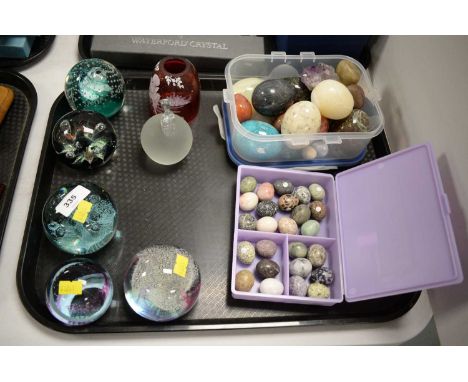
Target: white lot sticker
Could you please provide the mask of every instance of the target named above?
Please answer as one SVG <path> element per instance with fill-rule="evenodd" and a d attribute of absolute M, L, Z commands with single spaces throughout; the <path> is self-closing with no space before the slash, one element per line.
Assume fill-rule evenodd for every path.
<path fill-rule="evenodd" d="M 80 185 L 78 185 L 63 198 L 61 202 L 57 205 L 55 209 L 56 213 L 60 213 L 66 217 L 68 217 L 75 210 L 79 203 L 87 197 L 91 192 L 91 191 L 84 187 Z"/>

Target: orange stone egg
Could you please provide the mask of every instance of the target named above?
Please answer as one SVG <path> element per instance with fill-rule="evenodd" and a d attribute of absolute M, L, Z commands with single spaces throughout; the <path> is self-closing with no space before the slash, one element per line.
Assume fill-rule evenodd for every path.
<path fill-rule="evenodd" d="M 249 101 L 246 97 L 241 94 L 237 93 L 235 95 L 236 111 L 239 122 L 243 122 L 252 118 L 252 107 Z"/>

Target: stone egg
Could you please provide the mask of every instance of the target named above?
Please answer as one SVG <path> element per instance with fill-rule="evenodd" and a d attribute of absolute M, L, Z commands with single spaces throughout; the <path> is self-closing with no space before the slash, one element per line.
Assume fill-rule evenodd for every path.
<path fill-rule="evenodd" d="M 263 217 L 268 216 L 272 217 L 277 213 L 278 209 L 278 205 L 274 202 L 270 200 L 267 200 L 259 202 L 256 208 L 256 212 L 259 217 Z"/>
<path fill-rule="evenodd" d="M 237 250 L 237 257 L 240 262 L 247 265 L 251 264 L 254 261 L 255 257 L 255 248 L 253 244 L 248 241 L 242 241 L 238 243 Z"/>
<path fill-rule="evenodd" d="M 303 148 L 301 152 L 302 153 L 302 157 L 307 160 L 312 160 L 316 158 L 317 156 L 317 152 L 314 147 L 310 146 L 306 146 L 308 147 Z"/>
<path fill-rule="evenodd" d="M 251 104 L 252 100 L 252 94 L 256 86 L 262 82 L 263 80 L 259 78 L 255 78 L 252 77 L 248 78 L 242 79 L 233 84 L 233 93 L 236 94 L 240 94 L 244 96 Z"/>
<path fill-rule="evenodd" d="M 304 297 L 308 294 L 307 293 L 309 285 L 306 280 L 305 281 L 302 277 L 295 275 L 297 276 L 291 276 L 289 279 L 289 294 L 293 296 L 297 296 Z"/>
<path fill-rule="evenodd" d="M 301 186 L 299 186 L 295 188 L 292 194 L 298 198 L 300 204 L 307 204 L 310 202 L 311 198 L 310 192 L 309 191 L 307 187 Z"/>
<path fill-rule="evenodd" d="M 314 244 L 309 247 L 308 251 L 307 258 L 315 268 L 318 267 L 322 267 L 326 261 L 327 257 L 327 252 L 325 248 L 321 245 L 319 244 Z"/>
<path fill-rule="evenodd" d="M 277 245 L 274 241 L 266 239 L 265 239 L 258 241 L 255 246 L 256 252 L 259 256 L 266 258 L 271 258 L 276 254 L 277 250 Z M 307 248 L 306 251 L 307 253 Z"/>
<path fill-rule="evenodd" d="M 288 81 L 283 79 L 273 79 L 264 81 L 256 86 L 252 95 L 252 105 L 257 112 L 268 117 L 275 117 L 285 112 L 288 107 L 292 104 L 296 93 L 294 85 Z"/>
<path fill-rule="evenodd" d="M 278 222 L 272 217 L 270 217 L 266 216 L 268 217 L 263 217 L 257 221 L 257 223 L 256 227 L 257 231 L 268 232 L 276 232 L 276 231 L 278 227 Z"/>
<path fill-rule="evenodd" d="M 330 127 L 330 131 L 337 132 L 368 132 L 370 122 L 367 113 L 362 110 L 358 109 L 354 109 L 348 117 L 343 120 L 338 121 L 334 121 L 334 122 Z"/>
<path fill-rule="evenodd" d="M 252 115 L 252 107 L 249 101 L 244 95 L 240 94 L 235 94 L 236 113 L 238 118 L 239 122 L 242 122 L 251 119 Z"/>
<path fill-rule="evenodd" d="M 285 78 L 285 80 L 293 85 L 295 92 L 292 103 L 295 103 L 301 101 L 309 101 L 310 99 L 310 95 L 311 91 L 305 86 L 300 77 L 288 77 L 290 78 Z"/>
<path fill-rule="evenodd" d="M 240 229 L 249 230 L 256 230 L 256 225 L 257 221 L 255 217 L 253 215 L 249 214 L 241 214 L 238 221 L 239 227 Z"/>
<path fill-rule="evenodd" d="M 365 95 L 364 91 L 360 86 L 356 84 L 348 85 L 348 89 L 351 93 L 353 97 L 354 103 L 354 108 L 355 108 L 359 109 L 363 107 L 365 99 Z"/>
<path fill-rule="evenodd" d="M 321 157 L 325 157 L 328 153 L 329 149 L 328 148 L 328 144 L 322 140 L 318 140 L 320 141 L 314 141 L 311 146 L 316 150 L 318 156 Z"/>
<path fill-rule="evenodd" d="M 293 219 L 287 217 L 283 217 L 279 219 L 278 224 L 278 228 L 280 233 L 286 234 L 297 235 L 299 231 L 297 224 Z"/>
<path fill-rule="evenodd" d="M 278 200 L 278 205 L 280 210 L 288 212 L 293 210 L 299 203 L 299 199 L 295 196 L 291 194 L 283 194 Z"/>
<path fill-rule="evenodd" d="M 276 118 L 273 123 L 274 128 L 277 129 L 281 134 L 281 127 L 283 119 L 285 114 L 284 113 L 276 117 Z"/>
<path fill-rule="evenodd" d="M 301 225 L 301 234 L 307 236 L 315 236 L 319 233 L 320 229 L 320 223 L 315 220 L 309 220 Z"/>
<path fill-rule="evenodd" d="M 275 180 L 273 184 L 275 191 L 277 195 L 281 196 L 285 194 L 290 194 L 294 191 L 294 187 L 291 181 L 286 179 L 277 179 L 279 180 Z"/>
<path fill-rule="evenodd" d="M 345 118 L 350 114 L 353 109 L 354 104 L 354 100 L 351 93 L 346 86 L 339 82 L 334 80 L 325 80 L 316 86 L 312 92 L 311 99 L 314 104 L 318 107 L 320 114 L 329 119 L 337 120 Z M 284 126 L 287 114 L 283 121 L 282 130 L 284 130 Z M 320 127 L 320 122 L 317 129 Z"/>
<path fill-rule="evenodd" d="M 279 280 L 272 278 L 268 278 L 263 280 L 260 284 L 259 291 L 264 294 L 279 295 L 283 294 L 284 290 L 284 286 L 283 285 Z"/>
<path fill-rule="evenodd" d="M 267 259 L 262 259 L 257 263 L 256 268 L 256 272 L 259 277 L 263 280 L 263 279 L 272 278 L 276 277 L 279 274 L 280 270 L 280 266 L 274 261 Z"/>
<path fill-rule="evenodd" d="M 316 183 L 312 183 L 308 188 L 311 195 L 312 200 L 316 200 L 323 201 L 325 197 L 325 190 L 321 185 Z"/>
<path fill-rule="evenodd" d="M 332 270 L 326 267 L 319 267 L 321 268 L 314 269 L 311 274 L 310 278 L 311 282 L 318 282 L 322 284 L 329 285 L 333 284 L 334 278 L 334 274 Z"/>
<path fill-rule="evenodd" d="M 243 194 L 242 194 L 239 199 L 239 208 L 243 211 L 251 211 L 255 209 L 258 203 L 258 197 L 255 193 L 251 192 L 247 192 Z"/>
<path fill-rule="evenodd" d="M 319 131 L 321 124 L 321 114 L 319 108 L 313 103 L 309 101 L 300 101 L 288 108 L 282 120 L 281 129 L 282 134 L 303 134 L 316 133 Z"/>
<path fill-rule="evenodd" d="M 305 278 L 309 276 L 312 271 L 312 265 L 308 259 L 304 258 L 296 258 L 290 262 L 289 268 L 290 276 L 299 276 L 303 278 Z"/>
<path fill-rule="evenodd" d="M 322 133 L 328 132 L 329 128 L 329 123 L 328 119 L 323 116 L 321 116 L 321 123 L 320 127 L 319 132 Z"/>
<path fill-rule="evenodd" d="M 322 63 L 318 63 L 304 68 L 301 76 L 301 80 L 308 89 L 312 91 L 319 83 L 325 80 L 329 79 L 338 80 L 338 76 L 335 71 L 335 67 Z"/>
<path fill-rule="evenodd" d="M 260 184 L 256 192 L 258 197 L 260 201 L 270 200 L 273 199 L 274 195 L 274 188 L 272 184 L 267 182 Z"/>
<path fill-rule="evenodd" d="M 336 72 L 341 82 L 346 85 L 349 85 L 358 83 L 361 77 L 361 72 L 357 65 L 348 60 L 341 60 L 337 65 Z"/>
<path fill-rule="evenodd" d="M 239 291 L 249 292 L 252 288 L 254 284 L 255 280 L 253 273 L 248 270 L 242 270 L 236 274 L 235 281 L 235 288 L 238 292 Z"/>
<path fill-rule="evenodd" d="M 325 204 L 321 201 L 314 201 L 309 205 L 310 209 L 311 215 L 314 220 L 320 221 L 324 219 L 326 217 L 327 213 L 327 208 Z"/>
<path fill-rule="evenodd" d="M 289 257 L 293 259 L 296 258 L 305 258 L 308 252 L 308 248 L 307 247 L 304 243 L 300 242 L 290 242 L 288 246 L 288 249 Z"/>
<path fill-rule="evenodd" d="M 242 123 L 242 126 L 249 132 L 259 136 L 258 139 L 252 139 L 243 135 L 239 131 L 234 131 L 233 136 L 233 142 L 236 152 L 246 160 L 254 162 L 258 161 L 267 160 L 274 158 L 281 152 L 282 147 L 281 142 L 276 141 L 272 142 L 263 142 L 260 137 L 276 135 L 279 135 L 278 131 L 268 123 L 256 120 L 249 120 Z"/>
<path fill-rule="evenodd" d="M 300 204 L 294 208 L 292 212 L 291 217 L 298 225 L 301 225 L 310 219 L 311 213 L 311 212 L 308 206 L 304 204 Z"/>
<path fill-rule="evenodd" d="M 307 294 L 309 297 L 320 298 L 329 298 L 330 296 L 330 288 L 327 286 L 323 284 L 317 282 L 310 284 L 310 285 L 308 289 Z"/>
<path fill-rule="evenodd" d="M 243 178 L 242 179 L 240 183 L 240 192 L 243 193 L 250 192 L 254 192 L 257 184 L 255 177 L 251 176 L 247 176 Z"/>

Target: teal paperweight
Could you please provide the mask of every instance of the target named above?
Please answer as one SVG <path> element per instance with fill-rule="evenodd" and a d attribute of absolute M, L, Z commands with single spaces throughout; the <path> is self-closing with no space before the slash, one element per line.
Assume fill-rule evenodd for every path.
<path fill-rule="evenodd" d="M 89 182 L 82 181 L 63 185 L 49 197 L 44 206 L 42 216 L 43 228 L 47 238 L 58 248 L 63 251 L 75 255 L 85 255 L 93 253 L 101 249 L 110 242 L 116 232 L 117 220 L 117 209 L 109 194 L 99 186 Z"/>
<path fill-rule="evenodd" d="M 105 314 L 111 304 L 113 295 L 113 284 L 110 275 L 104 268 L 88 259 L 75 259 L 60 266 L 52 275 L 48 283 L 46 290 L 46 305 L 52 315 L 58 320 L 67 326 L 79 326 L 88 324 L 97 320 Z"/>
<path fill-rule="evenodd" d="M 54 127 L 52 134 L 52 145 L 59 159 L 63 162 L 71 167 L 87 170 L 96 168 L 102 166 L 110 160 L 117 146 L 117 137 L 113 127 L 109 120 L 99 113 L 88 111 L 80 111 L 76 110 L 68 113 L 58 120 Z"/>
<path fill-rule="evenodd" d="M 117 68 L 110 63 L 101 59 L 94 58 L 83 60 L 77 63 L 68 73 L 65 82 L 65 95 L 72 110 L 83 110 L 94 111 L 102 114 L 107 117 L 111 117 L 120 111 L 124 103 L 125 87 L 124 78 Z"/>
<path fill-rule="evenodd" d="M 132 309 L 139 315 L 149 320 L 160 322 L 170 321 L 176 319 L 189 312 L 197 301 L 201 285 L 201 280 L 198 266 L 191 255 L 184 249 L 166 245 L 157 245 L 143 250 L 137 254 L 131 262 L 124 279 L 124 291 L 126 300 Z"/>

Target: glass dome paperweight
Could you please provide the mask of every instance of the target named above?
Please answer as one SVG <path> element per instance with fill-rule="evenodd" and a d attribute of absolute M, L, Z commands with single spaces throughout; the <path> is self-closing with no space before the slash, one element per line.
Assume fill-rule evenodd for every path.
<path fill-rule="evenodd" d="M 86 110 L 98 112 L 107 117 L 111 117 L 120 111 L 124 103 L 125 83 L 123 76 L 114 65 L 104 60 L 95 58 L 81 60 L 68 72 L 65 82 L 65 95 L 72 110 Z"/>
<path fill-rule="evenodd" d="M 58 320 L 68 326 L 74 326 L 85 325 L 94 322 L 104 315 L 112 302 L 113 290 L 113 284 L 110 275 L 104 268 L 88 259 L 76 259 L 62 265 L 51 277 L 48 283 L 46 291 L 46 304 L 51 314 Z"/>
<path fill-rule="evenodd" d="M 103 165 L 109 161 L 115 151 L 117 144 L 117 137 L 113 127 L 109 120 L 99 113 L 88 111 L 73 111 L 68 113 L 58 120 L 54 127 L 52 134 L 52 145 L 60 160 L 72 167 L 82 169 L 93 169 Z"/>
<path fill-rule="evenodd" d="M 124 278 L 124 290 L 126 299 L 131 308 L 139 315 L 149 320 L 161 322 L 173 320 L 178 318 L 190 311 L 196 302 L 200 291 L 201 281 L 199 269 L 192 257 L 187 251 L 173 246 L 158 245 L 153 247 L 147 248 L 138 253 L 132 261 Z"/>
<path fill-rule="evenodd" d="M 75 255 L 84 255 L 94 253 L 102 248 L 111 241 L 116 231 L 117 219 L 117 212 L 116 207 L 109 194 L 98 185 L 83 181 L 63 185 L 49 197 L 43 208 L 42 221 L 44 230 L 47 237 L 56 247 L 65 252 Z"/>
<path fill-rule="evenodd" d="M 179 162 L 185 158 L 189 153 L 191 149 L 193 141 L 193 137 L 191 129 L 189 125 L 183 118 L 176 115 L 171 111 L 169 104 L 169 100 L 163 99 L 161 103 L 165 113 L 156 115 L 147 120 L 142 129 L 141 134 L 141 144 L 143 149 L 150 159 L 157 163 L 164 165 L 171 165 Z"/>

